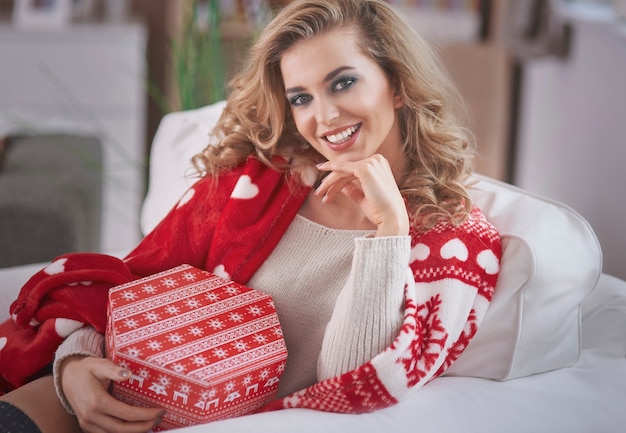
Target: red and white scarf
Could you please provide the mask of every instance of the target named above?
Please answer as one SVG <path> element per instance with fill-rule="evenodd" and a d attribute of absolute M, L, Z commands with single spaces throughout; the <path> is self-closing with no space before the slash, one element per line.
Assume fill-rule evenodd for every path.
<path fill-rule="evenodd" d="M 192 265 L 245 284 L 270 254 L 297 213 L 311 187 L 289 187 L 283 174 L 269 168 L 251 157 L 244 166 L 222 175 L 217 183 L 208 177 L 196 182 L 183 196 L 161 223 L 123 260 L 102 254 L 77 253 L 61 256 L 29 279 L 10 308 L 11 318 L 0 324 L 0 374 L 4 391 L 18 387 L 40 375 L 52 361 L 57 347 L 71 332 L 85 325 L 92 326 L 101 333 L 105 332 L 107 292 L 111 287 L 183 264 Z M 411 230 L 412 250 L 405 294 L 405 311 L 403 324 L 397 337 L 389 347 L 368 362 L 349 372 L 318 383 L 265 406 L 264 411 L 295 407 L 346 413 L 368 412 L 395 404 L 411 389 L 422 386 L 441 374 L 458 358 L 475 334 L 491 300 L 498 275 L 501 252 L 500 236 L 479 210 L 474 209 L 468 219 L 459 227 L 443 221 L 426 232 Z"/>

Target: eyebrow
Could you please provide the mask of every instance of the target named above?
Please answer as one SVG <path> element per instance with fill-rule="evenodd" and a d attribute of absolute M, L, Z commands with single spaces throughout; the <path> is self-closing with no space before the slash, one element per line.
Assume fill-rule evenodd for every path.
<path fill-rule="evenodd" d="M 327 74 L 324 78 L 323 82 L 327 82 L 332 80 L 333 79 L 338 75 L 344 71 L 354 69 L 353 67 L 347 66 L 340 66 Z M 297 87 L 292 87 L 285 90 L 286 94 L 304 91 L 305 89 L 304 87 L 300 86 L 295 86 Z"/>

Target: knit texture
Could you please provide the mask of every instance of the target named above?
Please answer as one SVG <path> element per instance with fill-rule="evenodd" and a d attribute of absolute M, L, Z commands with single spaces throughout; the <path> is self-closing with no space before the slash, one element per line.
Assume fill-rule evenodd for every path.
<path fill-rule="evenodd" d="M 303 185 L 299 190 L 288 186 L 284 175 L 251 158 L 241 167 L 221 176 L 217 185 L 209 177 L 199 181 L 190 188 L 163 221 L 123 260 L 97 254 L 77 254 L 61 256 L 27 282 L 10 309 L 12 318 L 0 324 L 0 372 L 7 388 L 20 386 L 52 361 L 56 349 L 67 335 L 87 323 L 103 333 L 106 321 L 106 296 L 110 287 L 186 263 L 246 284 L 271 253 L 302 205 L 311 187 Z M 443 372 L 462 352 L 474 335 L 491 299 L 497 278 L 501 253 L 500 237 L 476 208 L 465 223 L 457 227 L 443 221 L 425 233 L 415 228 L 411 231 L 410 267 L 406 269 L 404 296 L 404 318 L 397 336 L 389 346 L 365 363 L 345 373 L 322 381 L 268 405 L 264 410 L 297 407 L 348 413 L 367 412 L 391 405 L 402 399 L 411 388 L 422 386 Z"/>

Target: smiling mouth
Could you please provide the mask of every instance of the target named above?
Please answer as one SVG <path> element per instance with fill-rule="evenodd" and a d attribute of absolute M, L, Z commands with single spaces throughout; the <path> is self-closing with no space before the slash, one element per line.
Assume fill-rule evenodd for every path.
<path fill-rule="evenodd" d="M 332 144 L 340 144 L 348 140 L 355 132 L 359 130 L 361 125 L 355 125 L 348 128 L 341 132 L 334 134 L 324 136 L 324 138 Z"/>

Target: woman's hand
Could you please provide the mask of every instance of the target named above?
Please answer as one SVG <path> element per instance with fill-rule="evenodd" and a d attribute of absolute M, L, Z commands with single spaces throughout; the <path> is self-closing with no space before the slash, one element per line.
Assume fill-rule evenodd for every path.
<path fill-rule="evenodd" d="M 363 160 L 354 162 L 334 162 L 328 161 L 318 165 L 318 170 L 331 172 L 322 181 L 315 194 L 323 197 L 323 202 L 330 202 L 337 194 L 342 193 L 354 200 L 361 208 L 369 220 L 377 226 L 376 236 L 390 236 L 409 235 L 409 220 L 405 202 L 400 192 L 388 161 L 381 155 L 377 154 Z"/>
<path fill-rule="evenodd" d="M 111 381 L 121 382 L 130 379 L 130 371 L 116 365 L 108 359 L 79 356 L 70 356 L 61 363 L 61 384 L 64 393 L 69 403 L 76 415 L 80 426 L 85 433 L 145 433 L 152 429 L 161 419 L 165 412 L 159 408 L 141 408 L 128 405 L 114 398 L 108 391 Z"/>

